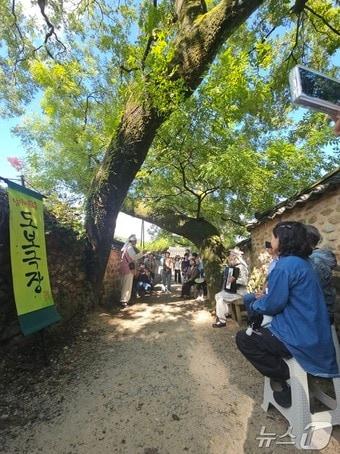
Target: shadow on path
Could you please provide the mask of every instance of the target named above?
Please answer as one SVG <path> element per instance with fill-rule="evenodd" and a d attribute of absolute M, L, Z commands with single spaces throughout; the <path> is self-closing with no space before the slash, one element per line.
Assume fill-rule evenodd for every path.
<path fill-rule="evenodd" d="M 200 454 L 225 454 L 267 452 L 296 452 L 290 447 L 259 448 L 257 437 L 263 425 L 270 431 L 282 435 L 287 427 L 285 420 L 273 409 L 267 415 L 261 408 L 263 379 L 243 358 L 235 347 L 234 338 L 238 328 L 231 320 L 225 329 L 211 329 L 213 318 L 205 305 L 192 300 L 182 301 L 176 291 L 170 295 L 157 294 L 136 301 L 134 305 L 118 312 L 100 310 L 90 314 L 85 324 L 80 326 L 76 340 L 64 346 L 48 368 L 36 373 L 25 372 L 24 376 L 30 385 L 18 391 L 18 380 L 6 390 L 6 403 L 11 399 L 22 406 L 21 415 L 25 416 L 20 424 L 4 429 L 4 452 L 12 453 L 91 454 L 121 453 L 134 454 L 174 454 L 185 452 Z M 322 452 L 335 454 L 334 444 Z"/>

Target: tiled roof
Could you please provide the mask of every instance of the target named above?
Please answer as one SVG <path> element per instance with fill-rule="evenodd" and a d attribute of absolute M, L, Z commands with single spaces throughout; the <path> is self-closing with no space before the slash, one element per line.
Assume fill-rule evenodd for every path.
<path fill-rule="evenodd" d="M 294 196 L 280 203 L 274 207 L 261 213 L 256 213 L 255 216 L 256 220 L 248 225 L 246 229 L 251 230 L 269 220 L 273 219 L 277 216 L 281 215 L 287 211 L 293 209 L 298 205 L 302 205 L 309 201 L 317 199 L 323 194 L 336 188 L 340 185 L 340 167 L 327 174 L 320 180 L 311 186 L 300 192 Z"/>

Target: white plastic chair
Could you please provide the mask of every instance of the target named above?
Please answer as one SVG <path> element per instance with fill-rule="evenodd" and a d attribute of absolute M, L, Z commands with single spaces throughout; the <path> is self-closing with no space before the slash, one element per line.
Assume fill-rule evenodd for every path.
<path fill-rule="evenodd" d="M 264 388 L 264 394 L 262 406 L 263 410 L 268 412 L 269 404 L 273 405 L 288 421 L 295 438 L 295 444 L 298 449 L 306 449 L 306 434 L 305 429 L 309 424 L 316 423 L 328 423 L 328 426 L 340 425 L 340 378 L 332 378 L 335 394 L 335 399 L 328 395 L 315 385 L 311 386 L 310 391 L 308 385 L 307 374 L 294 358 L 285 360 L 289 368 L 292 405 L 288 408 L 282 408 L 274 399 L 269 377 L 265 377 Z M 329 408 L 328 410 L 311 413 L 310 408 L 310 397 L 315 397 Z M 340 370 L 340 351 L 339 342 L 334 325 L 332 325 L 332 335 L 335 348 L 339 372 Z"/>

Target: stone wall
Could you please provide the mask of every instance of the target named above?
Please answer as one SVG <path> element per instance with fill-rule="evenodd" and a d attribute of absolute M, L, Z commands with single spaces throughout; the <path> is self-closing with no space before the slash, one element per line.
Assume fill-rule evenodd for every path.
<path fill-rule="evenodd" d="M 45 228 L 47 253 L 49 272 L 52 291 L 55 303 L 63 319 L 68 320 L 74 315 L 87 310 L 95 305 L 96 300 L 87 276 L 88 254 L 85 240 L 78 240 L 72 229 L 61 226 L 51 214 L 45 212 Z M 0 190 L 0 342 L 8 339 L 20 333 L 12 289 L 12 280 L 10 264 L 9 235 L 8 215 L 9 213 L 7 195 L 5 191 Z"/>
<path fill-rule="evenodd" d="M 264 241 L 270 241 L 273 227 L 279 222 L 284 221 L 298 221 L 311 224 L 318 228 L 322 235 L 323 239 L 319 247 L 324 247 L 332 250 L 336 256 L 339 264 L 334 273 L 334 280 L 337 291 L 336 324 L 340 328 L 340 229 L 340 186 L 331 191 L 324 192 L 320 197 L 315 200 L 307 200 L 305 204 L 297 204 L 293 209 L 287 209 L 280 215 L 276 215 L 274 219 L 265 221 L 264 223 L 256 225 L 250 230 L 251 234 L 251 260 L 252 266 L 258 266 L 258 255 L 264 251 Z"/>
<path fill-rule="evenodd" d="M 252 260 L 255 264 L 259 253 L 263 251 L 265 241 L 270 241 L 273 227 L 279 222 L 284 221 L 291 220 L 312 224 L 319 229 L 322 235 L 323 239 L 321 246 L 331 249 L 337 256 L 338 262 L 340 262 L 340 186 L 337 190 L 330 192 L 326 192 L 320 196 L 317 200 L 309 200 L 305 205 L 298 204 L 292 209 L 288 209 L 281 215 L 274 216 L 275 218 L 257 226 L 251 230 L 252 252 Z"/>

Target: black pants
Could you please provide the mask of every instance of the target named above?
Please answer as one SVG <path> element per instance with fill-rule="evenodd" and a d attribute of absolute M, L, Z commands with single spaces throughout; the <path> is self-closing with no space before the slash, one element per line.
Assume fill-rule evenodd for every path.
<path fill-rule="evenodd" d="M 186 281 L 182 286 L 181 296 L 183 297 L 186 296 L 190 296 L 190 293 L 191 287 L 195 285 L 195 282 L 193 281 Z"/>
<path fill-rule="evenodd" d="M 181 271 L 179 270 L 175 270 L 175 276 L 174 274 L 175 283 L 179 283 L 180 285 L 181 281 Z"/>
<path fill-rule="evenodd" d="M 208 293 L 207 284 L 205 280 L 203 283 L 198 283 L 196 287 L 198 291 L 203 291 L 203 295 L 206 297 Z"/>
<path fill-rule="evenodd" d="M 266 328 L 260 328 L 248 336 L 244 330 L 238 332 L 236 336 L 236 343 L 238 348 L 241 352 L 262 375 L 272 378 L 286 380 L 289 378 L 289 370 L 288 366 L 282 358 L 291 358 L 292 356 L 283 343 Z"/>

